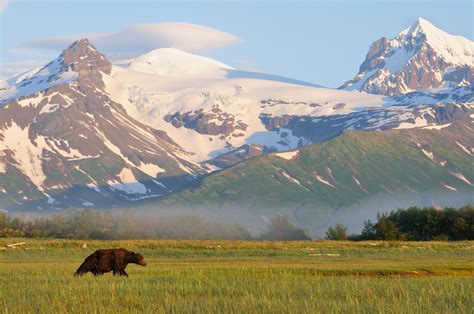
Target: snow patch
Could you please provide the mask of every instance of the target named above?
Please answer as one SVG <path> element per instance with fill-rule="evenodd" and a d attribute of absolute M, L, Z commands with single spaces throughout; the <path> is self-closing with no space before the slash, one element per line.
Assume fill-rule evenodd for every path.
<path fill-rule="evenodd" d="M 356 183 L 364 192 L 368 193 L 368 191 L 363 187 L 358 179 L 354 176 L 352 176 L 353 179 Z"/>
<path fill-rule="evenodd" d="M 454 172 L 450 172 L 451 174 L 469 185 L 473 186 L 473 185 L 463 174 Z"/>
<path fill-rule="evenodd" d="M 44 105 L 39 113 L 39 115 L 44 114 L 52 113 L 56 111 L 60 106 L 59 104 L 53 104 L 47 103 L 49 104 Z"/>
<path fill-rule="evenodd" d="M 457 191 L 457 189 L 444 183 L 442 183 L 443 186 L 449 190 L 453 191 Z"/>
<path fill-rule="evenodd" d="M 131 169 L 127 168 L 123 168 L 121 172 L 118 175 L 120 182 L 118 182 L 115 180 L 110 180 L 106 183 L 113 189 L 122 191 L 128 194 L 146 194 L 147 192 L 146 186 L 139 182 L 135 177 Z"/>
<path fill-rule="evenodd" d="M 37 187 L 39 191 L 44 191 L 43 184 L 46 178 L 42 168 L 42 158 L 43 150 L 48 147 L 43 137 L 39 136 L 35 139 L 36 145 L 33 144 L 29 137 L 29 126 L 25 128 L 22 128 L 12 121 L 12 125 L 3 130 L 3 138 L 0 139 L 0 152 L 7 150 L 13 151 L 13 159 L 17 162 L 13 165 L 17 168 Z"/>
<path fill-rule="evenodd" d="M 21 100 L 18 100 L 17 103 L 22 107 L 31 107 L 29 106 L 36 107 L 44 98 L 43 93 L 39 92 L 41 93 L 38 93 L 38 96 L 34 97 L 28 97 Z"/>
<path fill-rule="evenodd" d="M 473 149 L 470 150 L 463 145 L 457 141 L 455 143 L 464 151 L 468 154 L 472 156 L 473 154 Z"/>
<path fill-rule="evenodd" d="M 434 157 L 433 153 L 428 151 L 424 149 L 421 149 L 421 150 L 425 156 L 426 156 L 432 160 L 433 161 L 434 161 Z"/>
<path fill-rule="evenodd" d="M 157 180 L 152 180 L 152 182 L 169 191 L 170 191 L 163 183 Z"/>
<path fill-rule="evenodd" d="M 427 126 L 427 122 L 424 118 L 418 117 L 417 116 L 414 123 L 407 122 L 403 122 L 397 127 L 394 129 L 409 129 L 422 127 Z"/>
<path fill-rule="evenodd" d="M 423 129 L 434 130 L 440 130 L 450 126 L 453 123 L 447 123 L 449 124 L 439 125 L 433 125 L 424 127 Z"/>
<path fill-rule="evenodd" d="M 292 159 L 299 154 L 299 150 L 294 150 L 296 151 L 291 151 L 280 153 L 278 153 L 274 154 L 274 155 L 279 157 L 283 159 L 290 160 Z"/>
<path fill-rule="evenodd" d="M 326 180 L 321 176 L 317 174 L 315 174 L 315 176 L 316 180 L 324 184 L 333 188 L 337 188 L 335 186 L 328 181 Z"/>
<path fill-rule="evenodd" d="M 141 163 L 137 166 L 134 166 L 144 173 L 154 178 L 160 173 L 166 172 L 165 171 L 165 170 L 157 165 L 156 164 L 148 163 Z"/>
<path fill-rule="evenodd" d="M 307 191 L 311 192 L 308 188 L 301 184 L 300 180 L 297 179 L 288 174 L 286 171 L 281 169 L 281 172 L 283 176 L 292 182 L 296 184 L 301 187 Z"/>

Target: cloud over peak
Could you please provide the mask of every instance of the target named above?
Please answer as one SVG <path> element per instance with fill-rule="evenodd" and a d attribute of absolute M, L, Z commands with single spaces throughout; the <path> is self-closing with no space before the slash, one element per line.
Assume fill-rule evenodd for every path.
<path fill-rule="evenodd" d="M 240 42 L 241 40 L 238 36 L 216 29 L 200 25 L 185 23 L 167 22 L 169 23 L 158 23 L 136 24 L 129 25 L 123 29 L 116 32 L 80 34 L 31 40 L 24 43 L 31 48 L 52 49 L 62 49 L 75 40 L 86 37 L 100 50 L 107 53 L 139 53 L 158 48 L 167 48 L 171 47 L 191 52 L 196 52 L 209 50 L 219 48 Z"/>

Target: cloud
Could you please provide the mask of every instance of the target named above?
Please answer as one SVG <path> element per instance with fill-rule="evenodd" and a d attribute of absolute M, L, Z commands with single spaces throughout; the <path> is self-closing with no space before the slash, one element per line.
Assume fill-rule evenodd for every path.
<path fill-rule="evenodd" d="M 3 51 L 0 54 L 0 60 L 2 60 L 0 63 L 0 79 L 24 72 L 32 69 L 37 67 L 45 65 L 48 61 L 55 57 L 58 54 L 55 52 L 42 50 L 29 48 L 16 48 Z M 5 57 L 7 57 L 9 61 L 4 61 Z"/>
<path fill-rule="evenodd" d="M 41 58 L 48 57 L 48 58 L 54 55 L 54 53 L 47 51 L 29 48 L 16 48 L 12 49 L 9 49 L 3 52 L 4 56 L 14 57 L 18 57 L 25 58 L 23 57 L 36 58 Z"/>
<path fill-rule="evenodd" d="M 0 72 L 0 79 L 6 78 L 16 74 L 22 73 L 44 65 L 46 63 L 41 61 L 35 60 L 26 60 L 24 61 L 7 62 L 3 62 L 1 63 Z"/>
<path fill-rule="evenodd" d="M 0 13 L 4 12 L 7 6 L 7 0 L 0 0 Z"/>
<path fill-rule="evenodd" d="M 24 43 L 31 48 L 52 49 L 63 49 L 74 41 L 81 38 L 87 37 L 100 50 L 107 53 L 131 53 L 148 51 L 158 48 L 166 48 L 171 47 L 191 52 L 196 52 L 210 50 L 226 46 L 240 42 L 241 40 L 238 36 L 219 30 L 205 26 L 187 23 L 159 23 L 137 24 L 130 25 L 117 32 L 105 33 L 97 33 L 81 34 L 31 40 Z"/>
<path fill-rule="evenodd" d="M 237 59 L 239 60 L 235 60 L 232 64 L 234 64 L 236 68 L 240 69 L 239 70 L 255 72 L 266 72 L 266 70 L 262 68 L 257 64 L 256 60 L 252 59 Z"/>

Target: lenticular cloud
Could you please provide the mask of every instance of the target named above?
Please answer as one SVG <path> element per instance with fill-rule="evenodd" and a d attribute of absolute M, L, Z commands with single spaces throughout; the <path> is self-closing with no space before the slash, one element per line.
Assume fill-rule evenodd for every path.
<path fill-rule="evenodd" d="M 222 47 L 237 43 L 241 40 L 238 36 L 216 29 L 200 25 L 185 23 L 171 23 L 159 23 L 137 24 L 130 25 L 117 32 L 107 33 L 95 33 L 71 35 L 33 40 L 26 42 L 26 45 L 34 48 L 53 49 L 61 49 L 72 41 L 85 37 L 89 38 L 101 51 L 108 52 L 136 52 L 145 51 L 158 48 L 165 48 L 172 47 L 187 51 L 194 52 L 204 51 Z"/>

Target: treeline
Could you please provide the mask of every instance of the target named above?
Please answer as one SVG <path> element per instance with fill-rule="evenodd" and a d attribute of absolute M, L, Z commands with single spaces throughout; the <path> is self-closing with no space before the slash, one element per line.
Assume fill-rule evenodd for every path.
<path fill-rule="evenodd" d="M 121 239 L 206 239 L 241 240 L 312 240 L 303 230 L 292 224 L 286 215 L 277 214 L 268 221 L 266 230 L 258 236 L 252 237 L 249 231 L 240 225 L 220 222 L 211 222 L 199 216 L 193 215 L 162 216 L 158 217 L 144 214 L 136 215 L 133 211 L 115 212 L 100 212 L 86 209 L 75 214 L 67 215 L 53 215 L 31 219 L 13 218 L 4 213 L 0 213 L 0 237 L 54 238 L 79 239 L 100 239 L 104 240 Z"/>
<path fill-rule="evenodd" d="M 53 215 L 31 219 L 23 219 L 11 217 L 4 213 L 0 213 L 0 237 L 55 238 L 78 239 L 198 239 L 247 240 L 312 240 L 305 231 L 291 223 L 287 215 L 277 214 L 267 221 L 266 228 L 260 235 L 252 237 L 249 231 L 241 225 L 209 221 L 200 216 L 191 215 L 167 216 L 136 215 L 133 211 L 113 212 L 100 212 L 87 209 L 70 215 Z M 378 214 L 376 222 L 366 221 L 360 234 L 348 235 L 346 227 L 340 224 L 330 227 L 326 233 L 326 238 L 332 240 L 391 240 L 427 241 L 434 240 L 474 240 L 474 206 L 468 205 L 458 209 L 454 208 L 439 209 L 431 207 L 412 207 L 405 209 L 399 209 L 386 214 Z"/>
<path fill-rule="evenodd" d="M 474 240 L 474 205 L 467 205 L 459 209 L 447 207 L 442 209 L 431 207 L 412 207 L 405 209 L 399 209 L 386 214 L 378 214 L 376 223 L 369 220 L 364 222 L 364 227 L 361 233 L 357 235 L 347 235 L 347 230 L 344 226 L 339 224 L 329 228 L 326 234 L 326 239 L 339 240 L 400 240 L 413 241 L 450 240 L 454 241 L 459 240 Z"/>
<path fill-rule="evenodd" d="M 250 240 L 251 236 L 248 230 L 237 224 L 229 224 L 206 221 L 203 217 L 193 215 L 163 216 L 158 217 L 144 214 L 138 215 L 131 211 L 115 212 L 99 212 L 86 209 L 75 214 L 63 215 L 58 214 L 30 219 L 13 218 L 5 214 L 0 214 L 0 237 L 54 238 L 79 239 L 160 239 L 233 239 Z"/>
<path fill-rule="evenodd" d="M 276 214 L 268 221 L 266 230 L 258 236 L 252 237 L 247 229 L 238 224 L 234 224 L 208 221 L 200 216 L 192 215 L 162 216 L 153 216 L 144 214 L 136 215 L 133 211 L 115 212 L 100 212 L 86 209 L 77 213 L 68 215 L 53 215 L 31 219 L 13 218 L 4 213 L 0 213 L 0 237 L 54 238 L 80 239 L 201 239 L 242 240 L 312 240 L 303 230 L 292 224 L 286 215 Z"/>

